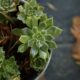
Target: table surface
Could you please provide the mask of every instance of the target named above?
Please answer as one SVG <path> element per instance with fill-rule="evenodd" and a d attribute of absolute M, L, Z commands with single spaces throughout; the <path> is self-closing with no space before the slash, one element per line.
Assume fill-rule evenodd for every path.
<path fill-rule="evenodd" d="M 72 18 L 75 16 L 80 16 L 80 0 L 38 0 L 45 8 L 45 13 L 46 11 L 49 16 L 54 16 L 55 22 L 54 20 L 55 24 L 56 25 L 63 29 L 64 30 L 62 34 L 59 38 L 56 39 L 57 44 L 58 42 L 59 47 L 53 51 L 53 54 L 52 59 L 48 68 L 45 74 L 46 78 L 46 80 L 80 80 L 80 66 L 75 63 L 73 58 L 72 57 L 72 51 L 71 49 L 73 48 L 71 48 L 74 42 L 74 39 L 72 35 L 71 34 L 70 29 L 72 25 Z"/>

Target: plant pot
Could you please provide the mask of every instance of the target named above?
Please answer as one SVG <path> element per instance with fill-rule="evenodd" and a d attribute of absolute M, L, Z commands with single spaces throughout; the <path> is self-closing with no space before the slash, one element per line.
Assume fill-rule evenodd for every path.
<path fill-rule="evenodd" d="M 61 29 L 55 26 L 53 22 L 53 18 L 52 17 L 50 18 L 45 14 L 43 10 L 44 10 L 43 7 L 38 4 L 36 0 L 20 0 L 22 1 L 21 3 L 17 2 L 16 4 L 16 0 L 13 1 L 12 3 L 14 4 L 12 8 L 10 5 L 12 5 L 11 2 L 7 2 L 6 0 L 2 0 L 5 1 L 2 3 L 4 4 L 4 2 L 7 3 L 7 9 L 5 10 L 6 6 L 5 8 L 6 5 L 2 6 L 4 10 L 1 10 L 4 12 L 2 12 L 5 18 L 4 21 L 6 21 L 5 25 L 4 22 L 0 24 L 1 32 L 1 43 L 3 42 L 5 43 L 1 44 L 0 49 L 1 61 L 0 75 L 0 80 L 6 80 L 4 79 L 11 80 L 36 80 L 40 79 L 40 78 L 45 72 L 50 62 L 52 54 L 52 50 L 56 48 L 57 48 L 56 43 L 54 39 L 55 39 L 55 37 L 59 36 L 59 35 L 62 31 Z M 4 39 L 5 37 L 9 37 L 5 39 Z M 8 21 L 7 23 L 6 18 Z M 6 74 L 6 75 L 4 74 L 5 72 Z M 14 76 L 16 75 L 17 77 Z"/>

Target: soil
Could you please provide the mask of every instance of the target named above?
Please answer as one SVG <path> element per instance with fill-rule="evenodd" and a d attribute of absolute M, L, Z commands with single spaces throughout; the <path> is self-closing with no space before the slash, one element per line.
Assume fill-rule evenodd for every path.
<path fill-rule="evenodd" d="M 6 44 L 7 40 L 8 41 L 10 34 L 10 32 L 9 27 L 8 27 L 5 25 L 0 23 L 0 45 L 2 45 Z"/>

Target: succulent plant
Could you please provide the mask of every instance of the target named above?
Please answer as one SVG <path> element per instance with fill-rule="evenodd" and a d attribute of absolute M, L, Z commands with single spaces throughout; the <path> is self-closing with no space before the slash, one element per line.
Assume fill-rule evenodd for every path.
<path fill-rule="evenodd" d="M 16 35 L 20 36 L 19 40 L 22 44 L 18 47 L 18 52 L 22 53 L 26 51 L 26 49 L 30 47 L 31 48 L 30 52 L 30 56 L 31 62 L 30 60 L 31 64 L 30 62 L 31 67 L 35 69 L 36 70 L 42 70 L 45 66 L 48 59 L 49 59 L 51 50 L 57 47 L 55 40 L 55 37 L 59 35 L 62 31 L 63 30 L 59 28 L 54 25 L 53 18 L 49 18 L 43 11 L 44 10 L 42 6 L 39 5 L 36 1 L 37 0 L 29 0 L 25 2 L 23 6 L 19 6 L 19 8 L 18 19 L 22 21 L 25 25 L 26 24 L 27 27 L 20 29 L 16 28 L 12 30 L 12 34 L 13 33 Z"/>
<path fill-rule="evenodd" d="M 4 12 L 5 13 L 11 12 L 16 10 L 16 6 L 19 2 L 19 0 L 0 0 L 0 13 Z"/>
<path fill-rule="evenodd" d="M 16 77 L 20 75 L 20 73 L 18 69 L 18 67 L 15 61 L 15 58 L 13 57 L 8 58 L 10 59 L 5 59 L 5 53 L 4 55 L 5 51 L 3 51 L 3 47 L 0 47 L 0 80 L 12 80 Z"/>

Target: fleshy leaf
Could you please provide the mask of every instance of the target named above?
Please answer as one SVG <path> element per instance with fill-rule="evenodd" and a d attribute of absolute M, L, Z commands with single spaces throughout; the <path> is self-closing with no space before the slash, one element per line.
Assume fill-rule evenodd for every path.
<path fill-rule="evenodd" d="M 21 35 L 19 39 L 20 42 L 26 44 L 24 43 L 28 43 L 29 37 L 30 36 L 25 35 Z"/>
<path fill-rule="evenodd" d="M 17 18 L 23 22 L 25 24 L 26 23 L 25 19 L 26 21 L 25 15 L 22 14 L 24 13 L 19 13 L 21 14 L 18 14 Z"/>
<path fill-rule="evenodd" d="M 33 47 L 34 46 L 34 42 L 36 42 L 32 39 L 31 38 L 28 42 L 28 47 Z"/>
<path fill-rule="evenodd" d="M 34 16 L 31 18 L 33 18 L 32 23 L 33 26 L 38 26 L 38 17 Z"/>
<path fill-rule="evenodd" d="M 37 47 L 39 48 L 43 46 L 43 41 L 37 41 L 36 44 Z"/>
<path fill-rule="evenodd" d="M 24 8 L 21 6 L 19 6 L 19 11 L 22 12 L 24 11 Z"/>
<path fill-rule="evenodd" d="M 38 49 L 36 48 L 31 48 L 30 53 L 31 56 L 34 57 L 38 54 Z"/>
<path fill-rule="evenodd" d="M 48 53 L 49 45 L 46 43 L 44 43 L 42 47 L 41 46 L 40 50 L 46 52 L 47 51 Z"/>
<path fill-rule="evenodd" d="M 63 30 L 57 27 L 55 27 L 54 34 L 52 35 L 57 36 L 59 36 L 62 32 Z"/>
<path fill-rule="evenodd" d="M 29 15 L 26 19 L 26 25 L 30 27 L 32 27 L 32 17 L 29 17 Z"/>
<path fill-rule="evenodd" d="M 49 48 L 53 48 L 53 49 L 57 48 L 57 45 L 55 41 L 48 41 L 47 43 L 49 44 Z"/>
<path fill-rule="evenodd" d="M 18 48 L 18 52 L 23 53 L 27 50 L 27 44 L 21 44 Z"/>
<path fill-rule="evenodd" d="M 34 8 L 37 4 L 36 0 L 31 0 L 30 3 L 30 5 Z"/>
<path fill-rule="evenodd" d="M 39 57 L 45 60 L 47 59 L 47 52 L 41 51 L 40 49 L 39 53 Z"/>
<path fill-rule="evenodd" d="M 12 30 L 12 33 L 15 35 L 19 36 L 23 35 L 23 31 L 21 29 L 17 28 L 16 28 Z"/>
<path fill-rule="evenodd" d="M 53 18 L 50 18 L 46 20 L 47 27 L 52 27 L 53 25 Z"/>

